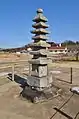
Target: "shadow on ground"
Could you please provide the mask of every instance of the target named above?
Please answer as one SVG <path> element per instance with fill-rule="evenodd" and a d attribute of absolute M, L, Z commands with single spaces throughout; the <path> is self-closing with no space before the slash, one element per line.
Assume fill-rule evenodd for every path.
<path fill-rule="evenodd" d="M 22 78 L 22 77 L 15 74 L 14 77 L 14 81 L 19 84 L 20 84 L 20 85 L 23 89 L 27 84 L 27 83 L 26 79 Z M 12 75 L 13 74 L 9 73 L 7 78 L 12 81 Z"/>

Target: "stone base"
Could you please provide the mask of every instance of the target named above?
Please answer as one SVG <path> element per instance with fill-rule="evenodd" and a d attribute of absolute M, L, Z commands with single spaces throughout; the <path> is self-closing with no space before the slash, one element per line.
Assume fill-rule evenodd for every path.
<path fill-rule="evenodd" d="M 45 89 L 41 91 L 35 90 L 37 89 L 32 89 L 32 87 L 26 86 L 23 90 L 21 94 L 22 96 L 23 97 L 30 101 L 34 103 L 37 103 L 51 99 L 58 96 L 57 91 L 58 93 L 58 89 L 55 87 L 50 87 Z"/>
<path fill-rule="evenodd" d="M 33 87 L 44 88 L 48 86 L 48 77 L 41 77 L 41 78 L 33 76 L 28 76 L 27 79 L 27 84 Z"/>

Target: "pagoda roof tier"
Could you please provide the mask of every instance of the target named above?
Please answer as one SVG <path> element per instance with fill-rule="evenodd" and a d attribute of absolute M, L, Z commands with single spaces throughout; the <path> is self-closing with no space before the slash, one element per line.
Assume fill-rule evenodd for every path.
<path fill-rule="evenodd" d="M 30 51 L 30 54 L 35 55 L 47 55 L 48 54 L 48 50 L 44 49 L 42 49 L 40 50 L 34 51 Z"/>
<path fill-rule="evenodd" d="M 35 35 L 37 36 L 33 36 L 32 39 L 35 40 L 39 40 L 37 39 L 42 40 L 48 40 L 48 37 L 44 35 Z"/>
<path fill-rule="evenodd" d="M 50 47 L 50 44 L 46 43 L 46 41 L 44 41 L 40 40 L 40 41 L 30 44 L 33 46 L 41 47 L 39 46 L 44 47 Z"/>
<path fill-rule="evenodd" d="M 41 58 L 41 57 L 37 59 L 31 59 L 29 62 L 29 63 L 34 64 L 39 64 L 43 65 L 48 63 L 48 62 L 47 58 Z"/>
<path fill-rule="evenodd" d="M 48 34 L 50 33 L 46 30 L 42 28 L 38 28 L 40 29 L 36 29 L 30 32 L 33 34 Z"/>
<path fill-rule="evenodd" d="M 31 26 L 34 28 L 48 28 L 50 26 L 48 25 L 43 22 L 38 22 L 40 23 L 36 23 Z"/>
<path fill-rule="evenodd" d="M 37 12 L 37 16 L 32 20 L 35 22 L 41 22 L 39 21 L 47 22 L 49 20 L 42 14 L 44 13 Z"/>

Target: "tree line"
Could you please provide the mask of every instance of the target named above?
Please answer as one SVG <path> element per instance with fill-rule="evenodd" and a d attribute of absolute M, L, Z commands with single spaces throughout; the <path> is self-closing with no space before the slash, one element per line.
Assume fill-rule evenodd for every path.
<path fill-rule="evenodd" d="M 79 41 L 73 42 L 75 41 L 67 40 L 63 42 L 62 43 L 63 46 L 74 45 L 79 45 Z"/>

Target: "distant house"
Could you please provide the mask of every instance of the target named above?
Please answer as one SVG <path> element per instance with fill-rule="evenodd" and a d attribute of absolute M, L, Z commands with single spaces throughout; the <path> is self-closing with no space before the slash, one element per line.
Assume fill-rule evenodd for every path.
<path fill-rule="evenodd" d="M 48 49 L 51 53 L 52 51 L 52 54 L 67 54 L 68 50 L 67 47 L 59 46 L 51 46 L 53 47 L 49 47 Z"/>
<path fill-rule="evenodd" d="M 58 45 L 54 42 L 48 42 L 46 43 L 50 44 L 51 48 L 52 46 L 56 46 Z"/>

